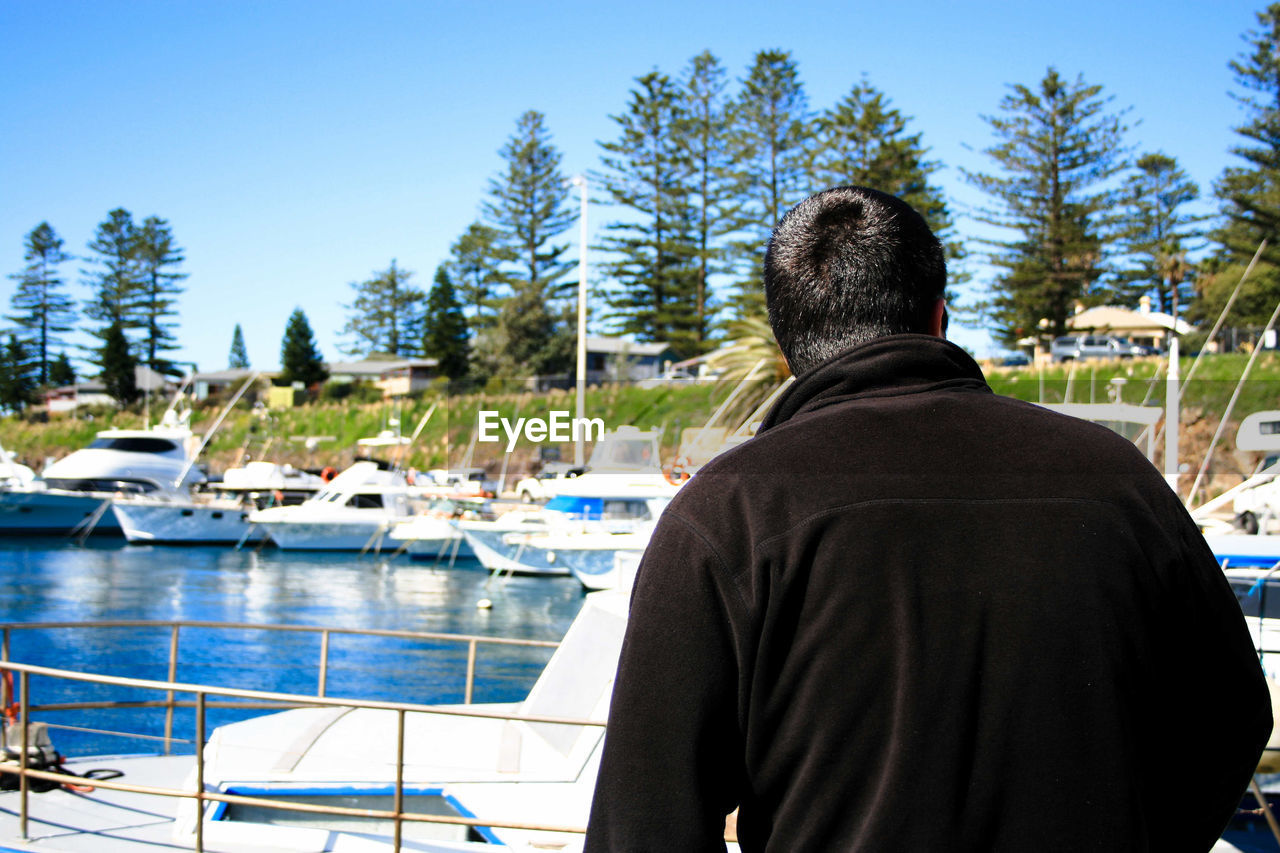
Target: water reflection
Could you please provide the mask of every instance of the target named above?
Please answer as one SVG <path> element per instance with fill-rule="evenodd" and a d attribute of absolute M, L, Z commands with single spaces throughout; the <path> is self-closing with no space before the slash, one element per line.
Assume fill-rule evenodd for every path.
<path fill-rule="evenodd" d="M 582 590 L 572 578 L 513 578 L 497 584 L 474 562 L 447 568 L 410 562 L 406 557 L 200 548 L 137 547 L 109 540 L 78 547 L 64 540 L 0 540 L 0 574 L 10 595 L 0 598 L 0 622 L 22 622 L 126 619 L 189 620 L 411 630 L 559 640 L 582 604 Z M 329 695 L 425 702 L 461 701 L 466 650 L 422 642 L 334 635 L 330 646 Z M 320 645 L 319 636 L 248 630 L 229 632 L 183 629 L 177 680 L 292 692 L 315 691 Z M 95 632 L 80 629 L 14 633 L 12 658 L 41 665 L 155 679 L 167 677 L 168 629 L 129 628 Z M 543 650 L 501 649 L 482 652 L 477 671 L 476 701 L 514 701 L 526 694 L 549 655 Z M 157 698 L 121 688 L 94 688 L 36 679 L 31 688 L 33 702 Z M 66 754 L 144 750 L 78 733 L 59 732 L 55 744 Z M 123 721 L 100 711 L 61 723 L 114 729 Z M 129 715 L 129 730 L 155 734 L 163 730 L 160 715 Z M 247 715 L 220 710 L 211 717 L 214 724 Z M 179 731 L 191 732 L 189 715 L 179 721 Z M 481 597 L 493 600 L 493 609 L 477 609 Z"/>

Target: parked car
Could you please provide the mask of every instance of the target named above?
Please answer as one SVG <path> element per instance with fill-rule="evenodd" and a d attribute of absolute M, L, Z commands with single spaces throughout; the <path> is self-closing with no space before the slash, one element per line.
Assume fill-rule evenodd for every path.
<path fill-rule="evenodd" d="M 1133 343 L 1125 339 L 1106 335 L 1076 335 L 1056 338 L 1051 345 L 1050 352 L 1053 362 L 1062 362 L 1079 359 L 1098 358 L 1125 358 L 1148 355 L 1150 349 Z"/>
<path fill-rule="evenodd" d="M 1031 359 L 1026 353 L 1018 352 L 1013 352 L 1000 357 L 997 361 L 998 366 L 1006 367 L 1029 366 L 1031 363 Z"/>
<path fill-rule="evenodd" d="M 521 501 L 527 503 L 546 501 L 558 494 L 558 485 L 568 479 L 574 478 L 585 472 L 585 467 L 559 462 L 550 462 L 545 464 L 537 476 L 524 478 L 517 483 L 515 490 Z"/>

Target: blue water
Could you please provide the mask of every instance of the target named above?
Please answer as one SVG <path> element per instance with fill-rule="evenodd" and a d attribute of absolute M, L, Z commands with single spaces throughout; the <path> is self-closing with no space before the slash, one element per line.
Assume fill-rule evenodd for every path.
<path fill-rule="evenodd" d="M 82 547 L 63 539 L 0 539 L 0 573 L 7 595 L 0 597 L 0 622 L 119 620 L 185 620 L 407 630 L 559 641 L 582 605 L 583 591 L 574 578 L 517 577 L 496 582 L 475 562 L 461 561 L 453 569 L 412 562 L 406 557 L 202 547 L 189 548 L 129 546 L 121 540 L 97 539 Z M 424 703 L 462 701 L 467 647 L 432 642 L 332 635 L 326 695 Z M 182 629 L 176 681 L 315 695 L 320 636 L 247 630 Z M 12 632 L 10 659 L 57 668 L 161 680 L 168 676 L 169 628 L 21 630 Z M 550 650 L 482 646 L 478 655 L 474 702 L 505 702 L 523 699 L 548 659 Z M 163 711 L 94 710 L 49 712 L 33 717 L 56 725 L 156 735 L 163 734 Z M 154 693 L 32 677 L 29 690 L 32 703 L 164 698 Z M 65 755 L 154 752 L 158 742 L 54 728 L 55 747 Z M 194 715 L 180 711 L 175 719 L 176 752 L 193 751 Z M 209 712 L 209 727 L 264 711 L 214 709 Z M 492 609 L 476 608 L 483 597 L 492 600 Z"/>

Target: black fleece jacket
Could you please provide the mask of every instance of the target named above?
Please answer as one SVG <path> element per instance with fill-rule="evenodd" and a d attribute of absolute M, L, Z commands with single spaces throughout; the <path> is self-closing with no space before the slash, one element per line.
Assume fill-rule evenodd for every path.
<path fill-rule="evenodd" d="M 1236 601 L 1196 527 L 1151 464 L 1128 442 L 1103 428 L 991 393 L 976 363 L 962 350 L 938 338 L 901 334 L 859 346 L 807 373 L 777 402 L 757 437 L 701 469 L 665 511 L 638 572 L 587 837 L 587 851 L 721 851 L 725 814 L 739 806 L 738 833 L 744 851 L 1201 851 L 1210 848 L 1237 805 L 1271 728 L 1270 703 L 1262 674 Z"/>

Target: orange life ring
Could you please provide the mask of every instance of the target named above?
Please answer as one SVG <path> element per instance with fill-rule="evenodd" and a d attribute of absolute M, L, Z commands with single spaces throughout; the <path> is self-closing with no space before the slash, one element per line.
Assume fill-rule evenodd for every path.
<path fill-rule="evenodd" d="M 323 482 L 327 483 L 333 480 L 336 476 L 338 472 L 333 466 L 327 466 L 321 470 L 320 476 Z"/>
<path fill-rule="evenodd" d="M 686 457 L 677 457 L 670 466 L 663 469 L 664 478 L 672 485 L 679 485 L 690 479 L 691 475 L 685 467 L 692 461 Z"/>

